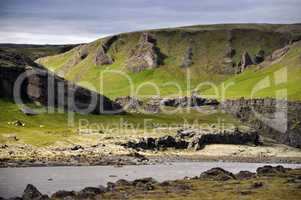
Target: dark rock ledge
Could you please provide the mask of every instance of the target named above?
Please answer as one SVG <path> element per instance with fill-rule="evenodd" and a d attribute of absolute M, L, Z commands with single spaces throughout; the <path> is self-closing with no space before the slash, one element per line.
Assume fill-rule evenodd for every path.
<path fill-rule="evenodd" d="M 147 137 L 149 138 L 142 138 L 137 141 L 129 141 L 126 143 L 122 143 L 121 145 L 127 148 L 132 148 L 138 150 L 164 150 L 168 148 L 181 149 L 191 149 L 198 150 L 203 149 L 206 145 L 211 144 L 241 144 L 261 145 L 262 143 L 261 139 L 258 132 L 254 131 L 246 132 L 242 132 L 236 129 L 232 132 L 224 131 L 225 132 L 211 133 L 196 133 L 192 131 L 191 132 L 185 131 L 180 130 L 176 137 L 168 136 L 170 135 L 157 138 Z"/>

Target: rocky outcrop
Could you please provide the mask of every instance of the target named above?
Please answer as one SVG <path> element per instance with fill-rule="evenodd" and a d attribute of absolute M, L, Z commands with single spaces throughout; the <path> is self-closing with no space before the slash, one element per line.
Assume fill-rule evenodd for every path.
<path fill-rule="evenodd" d="M 116 103 L 120 105 L 125 109 L 128 111 L 137 111 L 141 109 L 142 109 L 143 102 L 141 101 L 137 98 L 135 97 L 126 96 L 122 97 L 117 97 L 115 100 Z"/>
<path fill-rule="evenodd" d="M 84 114 L 91 113 L 95 114 L 108 113 L 112 113 L 120 109 L 121 113 L 121 106 L 113 102 L 108 98 L 97 93 L 71 83 L 62 78 L 59 77 L 45 70 L 37 70 L 33 68 L 32 69 L 26 70 L 28 82 L 27 89 L 27 94 L 29 98 L 33 101 L 37 101 L 44 105 L 52 105 L 56 107 L 64 108 L 66 110 L 71 110 L 76 112 L 80 112 Z"/>
<path fill-rule="evenodd" d="M 185 96 L 183 97 L 169 98 L 152 97 L 143 101 L 142 101 L 135 97 L 126 96 L 124 97 L 119 97 L 115 99 L 116 103 L 121 105 L 124 109 L 130 112 L 154 113 L 159 113 L 161 110 L 161 106 L 180 107 L 198 107 L 207 105 L 216 106 L 220 103 L 217 100 L 213 99 L 207 99 L 197 96 L 193 95 L 189 97 Z"/>
<path fill-rule="evenodd" d="M 24 191 L 22 198 L 22 200 L 47 200 L 51 199 L 46 195 L 43 195 L 39 192 L 37 188 L 30 184 L 29 183 Z"/>
<path fill-rule="evenodd" d="M 235 174 L 235 177 L 240 180 L 250 179 L 256 177 L 256 173 L 254 173 L 247 171 L 240 171 L 239 173 Z"/>
<path fill-rule="evenodd" d="M 185 68 L 186 68 L 192 65 L 193 64 L 192 59 L 193 54 L 192 49 L 191 47 L 188 47 L 187 50 L 186 50 L 184 55 L 182 59 L 182 63 L 181 63 L 180 67 Z"/>
<path fill-rule="evenodd" d="M 185 97 L 170 98 L 165 98 L 160 101 L 160 104 L 165 106 L 178 107 L 191 107 L 209 105 L 218 105 L 219 103 L 217 100 L 213 99 L 207 99 L 194 95 L 190 96 L 192 97 L 184 96 Z"/>
<path fill-rule="evenodd" d="M 153 69 L 158 67 L 160 63 L 161 58 L 161 55 L 158 49 L 155 45 L 156 45 L 156 40 L 149 34 L 151 33 L 144 32 L 146 33 L 142 33 L 141 37 L 137 46 L 133 49 L 129 59 L 126 62 L 126 67 L 129 71 L 134 72 L 140 72 L 146 69 Z"/>
<path fill-rule="evenodd" d="M 288 171 L 290 169 L 284 168 L 285 167 L 279 165 L 279 166 L 274 167 L 269 165 L 268 165 L 261 167 L 257 168 L 256 173 L 257 171 L 257 175 L 262 176 L 272 175 L 275 174 L 280 173 L 284 173 Z"/>
<path fill-rule="evenodd" d="M 95 64 L 98 65 L 109 65 L 113 63 L 113 62 L 112 58 L 108 55 L 106 53 L 103 46 L 101 44 L 96 51 L 95 60 Z"/>
<path fill-rule="evenodd" d="M 280 143 L 286 144 L 295 147 L 301 148 L 301 125 L 300 127 L 301 118 L 299 114 L 301 111 L 301 102 L 288 102 L 284 100 L 268 99 L 242 99 L 237 100 L 228 100 L 221 103 L 221 108 L 225 111 L 233 115 L 238 118 L 242 121 L 249 124 L 261 134 L 265 136 L 273 139 Z M 282 118 L 275 118 L 279 116 Z"/>
<path fill-rule="evenodd" d="M 113 44 L 114 42 L 118 40 L 118 36 L 111 36 L 113 37 L 109 37 L 105 39 L 103 39 L 103 40 L 97 49 L 96 52 L 94 60 L 94 63 L 97 65 L 108 65 L 113 64 L 113 60 L 109 54 L 108 56 L 108 52 L 110 48 Z"/>
<path fill-rule="evenodd" d="M 289 50 L 291 48 L 288 46 L 286 46 L 273 52 L 268 58 L 269 61 L 274 61 L 280 58 L 286 54 Z"/>
<path fill-rule="evenodd" d="M 242 145 L 244 144 L 261 145 L 262 143 L 260 137 L 258 133 L 254 131 L 252 131 L 245 133 L 238 130 L 233 131 L 235 132 L 227 132 L 227 131 L 219 133 L 206 134 L 200 135 L 196 135 L 189 144 L 188 148 L 193 148 L 191 149 L 198 150 L 202 149 L 206 146 L 204 145 L 213 144 L 238 144 Z"/>
<path fill-rule="evenodd" d="M 238 69 L 237 73 L 241 73 L 244 72 L 247 67 L 253 64 L 254 64 L 251 58 L 251 57 L 247 51 L 245 51 L 242 55 L 241 60 L 238 65 Z"/>
<path fill-rule="evenodd" d="M 236 177 L 231 173 L 221 168 L 213 168 L 211 169 L 206 171 L 201 174 L 199 178 L 203 179 L 207 179 L 217 181 L 226 181 L 232 179 L 236 179 Z"/>
<path fill-rule="evenodd" d="M 248 144 L 255 145 L 260 145 L 261 141 L 258 133 L 253 131 L 244 133 L 239 131 L 238 129 L 233 132 L 206 133 L 196 133 L 192 136 L 187 137 L 179 136 L 178 132 L 177 137 L 167 136 L 156 138 L 148 137 L 150 138 L 142 138 L 137 141 L 130 141 L 121 145 L 127 148 L 132 148 L 138 150 L 163 150 L 168 148 L 181 149 L 190 149 L 199 150 L 203 149 L 206 145 L 213 144 L 239 144 L 244 145 Z"/>
<path fill-rule="evenodd" d="M 151 150 L 160 149 L 162 150 L 168 148 L 182 149 L 186 149 L 188 146 L 188 142 L 185 141 L 180 139 L 177 139 L 171 136 L 163 136 L 165 137 L 154 138 L 148 137 L 150 138 L 142 138 L 138 141 L 137 142 L 133 141 L 130 141 L 124 144 L 120 144 L 123 146 L 127 148 L 130 148 L 138 150 L 142 149 L 145 150 Z"/>
<path fill-rule="evenodd" d="M 76 47 L 71 51 L 75 51 L 74 52 L 72 56 L 63 66 L 59 68 L 56 72 L 59 76 L 64 77 L 69 71 L 72 67 L 78 64 L 87 57 L 89 52 L 88 45 L 81 45 Z"/>
<path fill-rule="evenodd" d="M 7 53 L 4 61 L 11 62 L 14 66 L 9 66 L 3 67 L 0 64 L 0 97 L 11 99 L 16 101 L 18 99 L 14 97 L 14 85 L 21 90 L 16 92 L 22 101 L 35 101 L 47 106 L 63 108 L 66 110 L 71 110 L 76 112 L 80 112 L 82 111 L 96 114 L 107 113 L 120 110 L 121 112 L 121 106 L 102 95 L 71 83 L 36 64 L 25 59 L 19 60 L 18 59 L 23 57 L 17 57 Z M 85 52 L 77 55 L 85 56 Z M 26 113 L 30 113 L 32 112 L 26 109 Z M 91 109 L 86 109 L 90 106 Z M 23 79 L 17 79 L 23 77 Z"/>

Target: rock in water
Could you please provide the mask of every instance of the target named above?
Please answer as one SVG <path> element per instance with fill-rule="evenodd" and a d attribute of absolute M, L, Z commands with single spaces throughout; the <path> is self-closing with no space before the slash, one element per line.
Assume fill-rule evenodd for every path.
<path fill-rule="evenodd" d="M 24 200 L 45 200 L 50 198 L 46 195 L 42 195 L 37 189 L 37 188 L 30 184 L 29 183 L 24 191 L 22 198 Z"/>

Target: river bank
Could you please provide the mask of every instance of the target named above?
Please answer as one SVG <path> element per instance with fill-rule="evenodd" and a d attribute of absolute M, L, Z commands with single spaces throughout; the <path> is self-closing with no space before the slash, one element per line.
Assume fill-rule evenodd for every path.
<path fill-rule="evenodd" d="M 155 199 L 161 198 L 168 199 L 174 199 L 176 195 L 181 199 L 192 199 L 200 197 L 201 192 L 205 200 L 207 198 L 220 199 L 223 194 L 226 199 L 237 198 L 248 198 L 263 197 L 274 192 L 280 195 L 279 199 L 289 199 L 287 196 L 282 195 L 292 192 L 290 199 L 295 199 L 300 195 L 301 173 L 300 169 L 301 165 L 287 164 L 280 166 L 276 163 L 265 167 L 266 163 L 233 163 L 211 162 L 175 162 L 177 163 L 162 164 L 143 166 L 126 166 L 119 168 L 113 166 L 77 167 L 57 167 L 45 168 L 41 167 L 27 168 L 9 168 L 0 170 L 0 196 L 7 198 L 17 196 L 30 197 L 30 199 L 42 199 L 42 194 L 44 194 L 43 199 L 61 199 L 65 198 L 78 199 L 138 199 L 142 198 Z M 215 190 L 206 194 L 204 194 L 210 190 Z M 26 187 L 27 183 L 32 185 Z"/>

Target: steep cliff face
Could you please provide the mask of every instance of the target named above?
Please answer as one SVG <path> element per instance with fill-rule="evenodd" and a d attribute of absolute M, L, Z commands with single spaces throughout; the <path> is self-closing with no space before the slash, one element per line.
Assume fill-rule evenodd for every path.
<path fill-rule="evenodd" d="M 119 110 L 122 112 L 120 105 L 116 104 L 106 97 L 97 93 L 71 83 L 47 70 L 33 62 L 28 57 L 3 51 L 2 50 L 0 60 L 0 97 L 15 100 L 14 91 L 14 87 L 20 82 L 20 89 L 19 93 L 22 101 L 35 101 L 47 106 L 52 106 L 86 114 L 88 113 L 99 114 L 110 112 L 108 114 Z M 20 79 L 23 75 L 25 79 Z M 88 109 L 90 105 L 92 109 Z"/>
<path fill-rule="evenodd" d="M 301 103 L 299 102 L 288 102 L 284 100 L 266 99 L 241 99 L 237 100 L 228 100 L 221 103 L 221 106 L 223 110 L 234 115 L 242 121 L 248 123 L 253 127 L 258 130 L 259 133 L 267 137 L 272 138 L 281 143 L 289 145 L 295 147 L 301 148 Z"/>

